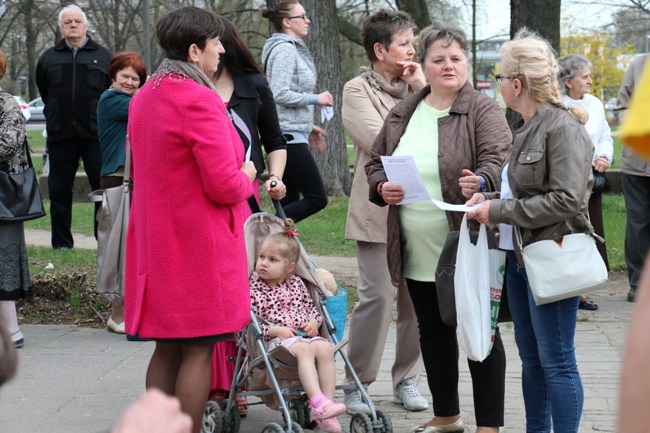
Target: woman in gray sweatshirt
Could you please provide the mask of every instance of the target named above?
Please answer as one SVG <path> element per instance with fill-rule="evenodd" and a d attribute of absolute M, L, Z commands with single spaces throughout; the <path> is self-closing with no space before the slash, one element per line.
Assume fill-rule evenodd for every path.
<path fill-rule="evenodd" d="M 325 130 L 313 124 L 313 105 L 333 106 L 333 97 L 327 90 L 319 94 L 314 93 L 316 85 L 316 70 L 312 56 L 302 38 L 308 34 L 310 22 L 302 5 L 296 0 L 285 0 L 277 3 L 274 8 L 263 8 L 262 15 L 270 20 L 275 32 L 265 43 L 262 53 L 263 64 L 276 104 L 281 128 L 287 139 L 287 161 L 283 181 L 287 189 L 286 197 L 281 201 L 287 216 L 297 222 L 323 209 L 327 204 L 327 194 L 317 166 L 309 148 L 310 142 L 316 151 L 322 152 L 326 147 Z"/>

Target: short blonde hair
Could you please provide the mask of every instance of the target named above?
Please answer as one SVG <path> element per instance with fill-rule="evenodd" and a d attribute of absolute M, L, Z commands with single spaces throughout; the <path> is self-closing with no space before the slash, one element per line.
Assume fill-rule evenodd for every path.
<path fill-rule="evenodd" d="M 523 28 L 516 34 L 515 38 L 503 44 L 500 50 L 502 57 L 503 70 L 505 74 L 518 78 L 522 81 L 524 89 L 535 102 L 549 102 L 558 106 L 563 106 L 557 78 L 559 69 L 554 50 L 548 42 L 536 33 Z"/>
<path fill-rule="evenodd" d="M 4 51 L 0 50 L 0 79 L 2 79 L 5 75 L 8 63 L 8 58 Z"/>

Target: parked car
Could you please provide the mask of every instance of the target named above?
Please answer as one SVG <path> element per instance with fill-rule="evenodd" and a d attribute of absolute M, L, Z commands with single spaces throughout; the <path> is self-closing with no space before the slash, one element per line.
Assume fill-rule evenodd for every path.
<path fill-rule="evenodd" d="M 28 108 L 28 105 L 21 96 L 14 95 L 15 100 L 17 101 L 21 109 L 22 113 L 25 118 L 26 122 L 29 122 L 31 118 L 31 114 Z"/>
<path fill-rule="evenodd" d="M 31 121 L 45 121 L 45 118 L 43 110 L 45 105 L 40 97 L 29 102 L 28 106 L 31 114 Z"/>

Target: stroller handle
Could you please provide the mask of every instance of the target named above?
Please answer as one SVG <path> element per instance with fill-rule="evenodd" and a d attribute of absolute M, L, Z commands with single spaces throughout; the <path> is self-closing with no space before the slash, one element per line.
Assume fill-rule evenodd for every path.
<path fill-rule="evenodd" d="M 284 220 L 286 219 L 286 215 L 279 200 L 273 199 L 272 198 L 272 202 L 276 211 L 276 216 Z M 277 182 L 275 180 L 270 183 L 271 188 L 273 188 L 277 186 Z"/>
<path fill-rule="evenodd" d="M 279 200 L 277 200 L 273 199 L 272 201 L 276 212 L 276 216 L 283 220 L 287 219 L 286 218 L 286 215 Z"/>

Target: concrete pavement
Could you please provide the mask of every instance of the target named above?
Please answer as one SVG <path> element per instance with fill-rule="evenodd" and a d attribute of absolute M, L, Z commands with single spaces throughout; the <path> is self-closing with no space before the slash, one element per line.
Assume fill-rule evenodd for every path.
<path fill-rule="evenodd" d="M 26 344 L 20 351 L 20 365 L 18 377 L 0 390 L 0 433 L 84 433 L 107 432 L 123 410 L 144 390 L 144 377 L 154 342 L 129 342 L 123 337 L 103 330 L 69 325 L 23 325 Z M 597 312 L 579 312 L 576 341 L 577 354 L 584 387 L 585 401 L 580 432 L 615 432 L 621 357 L 633 304 L 626 302 L 627 284 L 623 274 L 613 272 L 607 288 L 591 297 L 601 306 Z M 394 432 L 406 432 L 432 418 L 431 409 L 417 413 L 409 413 L 393 403 L 390 370 L 394 357 L 395 327 L 391 326 L 378 380 L 370 388 L 369 392 L 378 408 L 391 416 Z M 525 432 L 525 418 L 520 386 L 520 364 L 513 336 L 512 323 L 500 325 L 507 356 L 505 428 L 501 432 Z M 471 383 L 466 362 L 461 360 L 460 389 L 461 409 L 467 432 L 475 432 Z M 240 431 L 244 433 L 258 433 L 267 422 L 282 422 L 281 415 L 259 404 L 250 408 L 248 417 L 243 419 Z M 337 266 L 355 267 L 354 259 L 332 259 L 321 257 L 315 261 L 337 274 Z M 419 381 L 419 390 L 431 401 L 424 373 Z M 90 240 L 75 236 L 75 244 L 81 248 L 85 241 L 92 248 Z M 345 415 L 340 420 L 345 432 L 349 431 L 349 416 Z M 337 360 L 339 384 L 343 377 L 343 361 Z M 29 232 L 28 243 L 34 243 L 42 234 Z M 49 231 L 47 235 L 45 245 L 49 245 Z"/>

